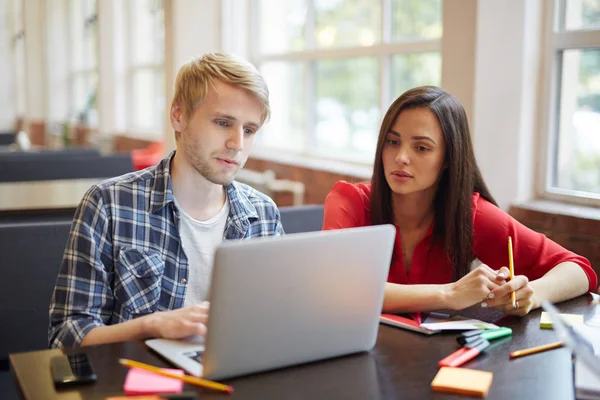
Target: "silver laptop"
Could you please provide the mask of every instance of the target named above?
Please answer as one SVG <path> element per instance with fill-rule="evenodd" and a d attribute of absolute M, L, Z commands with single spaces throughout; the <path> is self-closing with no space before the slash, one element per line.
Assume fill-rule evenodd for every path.
<path fill-rule="evenodd" d="M 199 337 L 183 340 L 152 339 L 145 342 L 148 346 L 190 374 L 216 380 L 339 356 L 371 349 L 375 343 L 396 230 L 391 224 L 350 229 L 293 234 L 284 236 L 225 242 L 216 250 L 212 275 L 208 332 L 205 340 Z"/>
<path fill-rule="evenodd" d="M 550 303 L 546 301 L 542 303 L 543 309 L 548 312 L 552 321 L 553 328 L 556 332 L 559 339 L 564 342 L 565 346 L 569 348 L 580 362 L 588 369 L 590 373 L 596 376 L 596 379 L 600 379 L 600 357 L 594 353 L 600 353 L 600 351 L 596 350 L 593 342 L 588 339 L 587 335 L 582 334 L 581 327 L 571 326 L 563 320 L 558 309 Z M 592 332 L 589 337 L 595 333 L 592 329 Z"/>

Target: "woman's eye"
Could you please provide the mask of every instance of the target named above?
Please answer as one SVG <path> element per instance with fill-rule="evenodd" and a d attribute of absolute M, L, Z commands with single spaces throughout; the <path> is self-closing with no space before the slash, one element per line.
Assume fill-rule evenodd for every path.
<path fill-rule="evenodd" d="M 396 145 L 400 143 L 398 142 L 400 141 L 392 139 L 388 139 L 387 142 L 392 145 Z"/>
<path fill-rule="evenodd" d="M 418 151 L 423 152 L 429 151 L 429 148 L 428 148 L 424 146 L 418 146 L 416 147 Z"/>

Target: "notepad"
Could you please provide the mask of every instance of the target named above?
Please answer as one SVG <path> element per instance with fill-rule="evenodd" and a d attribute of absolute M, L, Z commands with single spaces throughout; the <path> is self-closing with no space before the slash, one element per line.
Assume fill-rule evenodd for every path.
<path fill-rule="evenodd" d="M 136 368 L 133 368 L 129 370 L 124 383 L 124 392 L 128 395 L 141 395 L 161 393 L 181 393 L 183 386 L 183 381 L 159 375 L 152 372 Z M 183 376 L 184 374 L 183 370 L 177 369 L 161 369 L 164 371 Z"/>
<path fill-rule="evenodd" d="M 431 384 L 432 390 L 438 392 L 462 394 L 472 396 L 485 397 L 491 387 L 493 376 L 491 372 L 462 368 L 442 367 L 436 375 Z"/>
<path fill-rule="evenodd" d="M 584 323 L 584 316 L 581 314 L 561 314 L 560 315 L 565 322 L 569 325 L 575 325 Z M 544 311 L 541 313 L 540 324 L 540 329 L 552 329 L 552 321 L 549 314 Z"/>

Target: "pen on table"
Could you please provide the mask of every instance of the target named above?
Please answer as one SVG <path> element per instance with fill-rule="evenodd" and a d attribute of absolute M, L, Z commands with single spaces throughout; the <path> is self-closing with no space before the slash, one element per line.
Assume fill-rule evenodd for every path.
<path fill-rule="evenodd" d="M 562 347 L 565 344 L 561 341 L 556 342 L 544 345 L 534 347 L 515 351 L 510 354 L 509 358 L 512 359 L 521 357 L 533 354 Z"/>
<path fill-rule="evenodd" d="M 473 343 L 461 348 L 443 359 L 438 363 L 438 367 L 457 367 L 476 357 L 478 355 L 485 349 L 490 346 L 490 342 L 480 337 L 480 341 Z"/>
<path fill-rule="evenodd" d="M 159 375 L 183 381 L 183 382 L 202 387 L 230 393 L 234 391 L 233 387 L 201 378 L 187 375 L 177 375 L 164 371 L 157 367 L 128 359 L 119 359 L 119 363 L 129 368 L 137 368 L 149 371 Z"/>
<path fill-rule="evenodd" d="M 508 240 L 508 248 L 509 264 L 509 268 L 510 280 L 513 280 L 514 276 L 514 265 L 513 252 L 512 239 L 509 235 Z M 516 303 L 515 292 L 516 291 L 512 291 L 511 294 L 511 300 L 513 309 L 517 309 Z"/>

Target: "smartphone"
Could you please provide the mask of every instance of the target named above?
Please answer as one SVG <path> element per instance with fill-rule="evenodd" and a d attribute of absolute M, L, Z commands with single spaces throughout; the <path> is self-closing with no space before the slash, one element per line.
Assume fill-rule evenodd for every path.
<path fill-rule="evenodd" d="M 51 366 L 51 371 L 54 383 L 56 388 L 68 387 L 95 382 L 97 378 L 87 355 L 83 353 L 75 353 L 73 354 L 64 355 L 53 357 L 50 362 Z"/>

